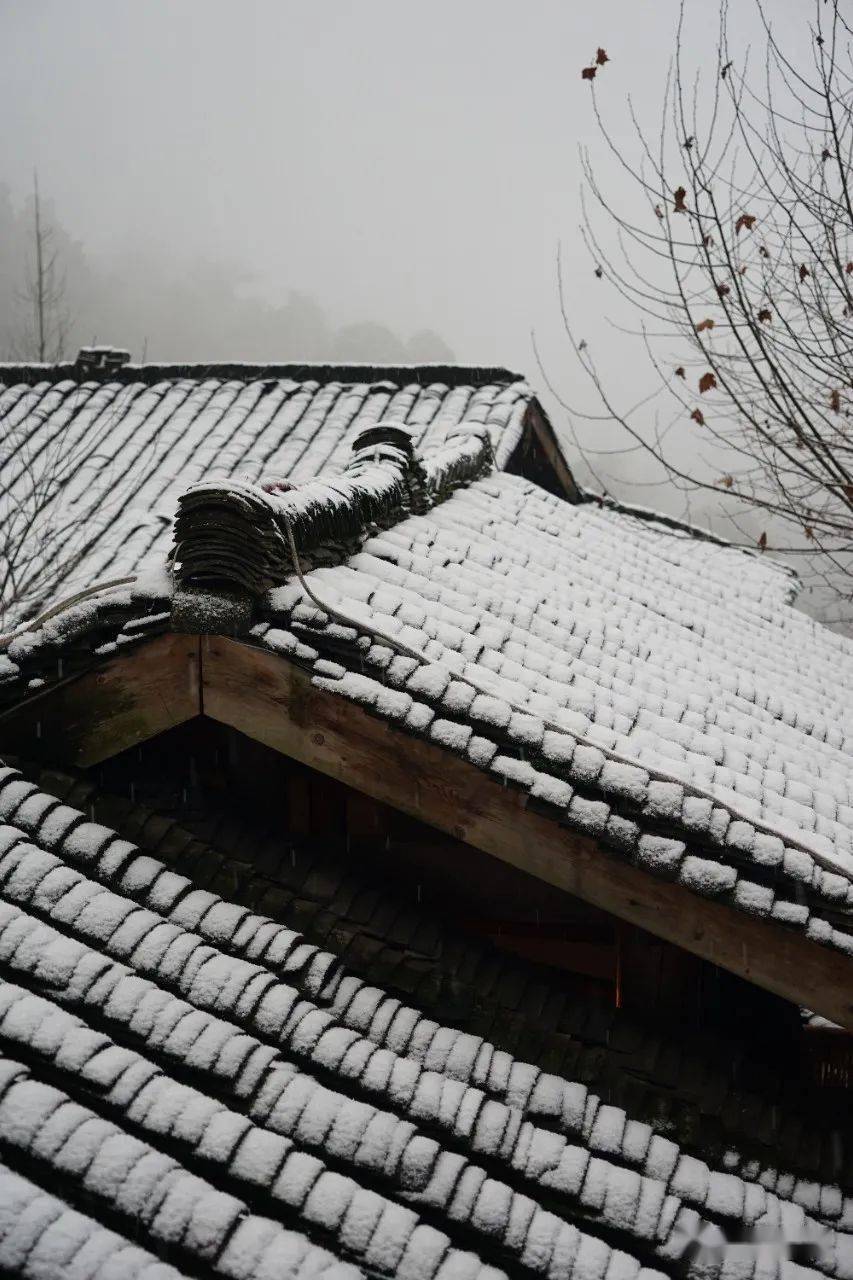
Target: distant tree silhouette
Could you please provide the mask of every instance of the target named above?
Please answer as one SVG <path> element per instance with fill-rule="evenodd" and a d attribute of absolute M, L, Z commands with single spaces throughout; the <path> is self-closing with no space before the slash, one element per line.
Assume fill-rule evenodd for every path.
<path fill-rule="evenodd" d="M 10 344 L 12 359 L 53 363 L 62 359 L 65 354 L 71 320 L 66 305 L 66 283 L 55 231 L 44 211 L 39 192 L 38 175 L 34 172 L 33 183 L 31 241 L 26 260 L 24 284 L 17 290 L 17 298 L 23 309 L 24 317 Z"/>

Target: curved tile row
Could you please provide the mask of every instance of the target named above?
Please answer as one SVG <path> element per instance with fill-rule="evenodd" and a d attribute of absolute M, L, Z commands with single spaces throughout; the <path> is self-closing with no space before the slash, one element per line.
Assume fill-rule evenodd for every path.
<path fill-rule="evenodd" d="M 231 1018 L 251 1035 L 285 1048 L 289 1056 L 385 1102 L 454 1143 L 470 1143 L 478 1158 L 494 1159 L 525 1183 L 565 1198 L 582 1217 L 598 1215 L 611 1230 L 627 1230 L 639 1240 L 657 1237 L 656 1252 L 666 1258 L 676 1235 L 702 1227 L 691 1201 L 716 1218 L 772 1221 L 790 1231 L 796 1219 L 802 1232 L 817 1228 L 799 1207 L 729 1174 L 717 1173 L 613 1108 L 603 1108 L 581 1088 L 495 1053 L 492 1046 L 422 1020 L 418 1043 L 406 1058 L 368 1042 L 274 977 L 276 944 L 285 967 L 296 960 L 293 933 L 191 887 L 181 878 L 63 806 L 44 806 L 45 798 L 14 779 L 3 789 L 7 808 L 30 809 L 30 821 L 39 820 L 42 831 L 57 831 L 63 846 L 121 881 L 158 899 L 164 911 L 174 902 L 173 923 L 85 878 L 61 860 L 25 841 L 19 829 L 7 827 L 0 869 L 3 899 L 17 904 L 7 922 L 14 939 L 0 948 L 17 963 L 42 965 L 44 955 L 62 951 L 61 938 L 50 944 L 44 931 L 19 954 L 20 910 L 35 911 L 86 945 L 107 948 L 118 976 L 129 961 L 145 983 L 158 983 L 190 1000 L 197 1016 Z M 316 1095 L 321 1138 L 326 1142 L 335 1114 L 326 1089 L 298 1073 L 284 1088 L 295 1087 L 301 1111 Z M 262 963 L 250 963 L 222 954 L 185 930 L 205 922 L 214 935 L 259 947 Z M 568 1131 L 579 1133 L 592 1150 L 523 1120 L 522 1109 L 531 1095 L 538 1095 L 532 1109 L 557 1118 Z M 356 1022 L 375 1015 L 384 993 L 352 986 L 346 994 Z M 510 1105 L 487 1100 L 481 1089 L 465 1085 L 445 1070 L 453 1056 L 456 1074 L 476 1079 L 491 1074 Z M 838 1234 L 828 1273 L 846 1275 L 848 1238 Z M 315 950 L 316 982 L 323 983 L 330 966 Z M 104 1009 L 110 1008 L 109 988 L 118 977 L 99 989 L 95 998 Z M 75 988 L 74 965 L 55 986 L 64 991 Z M 416 1194 L 428 1204 L 436 1192 L 434 1179 Z M 397 1034 L 413 1028 L 410 1012 L 405 1010 Z M 183 1061 L 195 1066 L 194 1048 L 184 1045 Z M 613 1152 L 624 1164 L 593 1154 L 594 1150 Z M 414 1137 L 410 1122 L 399 1131 Z M 447 1210 L 446 1198 L 432 1204 Z"/>

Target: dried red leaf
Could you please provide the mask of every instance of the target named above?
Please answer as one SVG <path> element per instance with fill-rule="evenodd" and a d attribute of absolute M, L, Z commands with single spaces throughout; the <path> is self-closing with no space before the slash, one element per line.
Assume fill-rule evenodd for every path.
<path fill-rule="evenodd" d="M 716 286 L 716 291 L 719 297 L 723 298 L 728 295 L 731 291 L 729 286 L 723 283 Z"/>
<path fill-rule="evenodd" d="M 756 221 L 756 215 L 742 213 L 737 219 L 735 225 L 736 234 L 739 234 L 742 229 L 751 230 Z"/>
<path fill-rule="evenodd" d="M 684 366 L 680 366 L 675 369 L 675 375 L 683 379 L 686 377 Z"/>
<path fill-rule="evenodd" d="M 594 65 L 590 67 L 584 67 L 581 74 L 583 80 L 591 80 L 595 78 L 597 69 Z"/>
<path fill-rule="evenodd" d="M 841 404 L 841 400 L 840 393 L 837 389 L 833 389 L 830 395 L 830 408 L 836 413 L 840 412 Z"/>
<path fill-rule="evenodd" d="M 687 207 L 685 202 L 686 196 L 686 190 L 682 185 L 674 191 L 674 212 L 679 213 L 687 213 Z"/>
<path fill-rule="evenodd" d="M 853 261 L 847 263 L 845 270 L 847 274 L 853 274 Z"/>
<path fill-rule="evenodd" d="M 770 323 L 772 319 L 772 314 L 770 308 L 761 308 L 758 313 L 758 320 L 763 323 Z"/>
<path fill-rule="evenodd" d="M 610 60 L 606 52 L 603 48 L 599 47 L 597 50 L 595 62 L 597 66 L 602 66 Z"/>
<path fill-rule="evenodd" d="M 696 327 L 696 333 L 698 334 L 704 331 L 713 329 L 715 325 L 715 321 L 711 318 L 706 318 L 699 323 Z"/>
<path fill-rule="evenodd" d="M 802 281 L 810 275 L 809 269 L 803 264 L 801 264 L 798 273 L 800 281 Z"/>
<path fill-rule="evenodd" d="M 700 377 L 698 385 L 700 393 L 704 393 L 717 387 L 717 380 L 713 372 L 708 371 Z"/>
<path fill-rule="evenodd" d="M 690 416 L 692 420 L 696 422 L 700 425 L 704 425 L 705 420 L 702 411 L 697 408 L 693 410 Z"/>

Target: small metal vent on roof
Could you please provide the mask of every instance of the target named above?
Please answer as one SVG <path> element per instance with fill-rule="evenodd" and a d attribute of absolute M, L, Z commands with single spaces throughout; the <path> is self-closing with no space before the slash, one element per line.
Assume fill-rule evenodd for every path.
<path fill-rule="evenodd" d="M 76 371 L 79 377 L 85 378 L 100 374 L 108 374 L 128 364 L 130 360 L 130 352 L 126 350 L 105 346 L 82 347 L 78 353 L 75 363 Z"/>

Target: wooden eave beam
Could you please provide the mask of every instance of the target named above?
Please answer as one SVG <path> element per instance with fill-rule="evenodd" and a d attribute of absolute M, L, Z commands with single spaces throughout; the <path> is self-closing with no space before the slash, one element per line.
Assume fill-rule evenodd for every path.
<path fill-rule="evenodd" d="M 598 843 L 526 808 L 524 792 L 504 786 L 486 773 L 433 744 L 400 731 L 342 697 L 316 687 L 304 670 L 274 655 L 227 638 L 207 637 L 202 641 L 202 677 L 205 714 L 266 745 L 644 929 L 797 1004 L 804 1004 L 841 1025 L 853 1028 L 853 962 L 839 952 L 809 940 L 803 934 L 757 918 L 653 876 L 606 852 Z"/>
<path fill-rule="evenodd" d="M 229 638 L 169 635 L 157 638 L 33 699 L 0 720 L 0 752 L 43 755 L 38 745 L 48 746 L 55 763 L 94 764 L 201 713 L 360 791 L 797 1004 L 804 1005 L 853 1031 L 853 962 L 841 953 L 809 940 L 803 933 L 762 920 L 653 876 L 606 852 L 596 842 L 526 808 L 526 795 L 433 744 L 400 731 L 346 699 L 315 686 L 306 672 L 283 658 Z"/>
<path fill-rule="evenodd" d="M 0 756 L 6 752 L 83 767 L 95 764 L 199 715 L 201 693 L 200 638 L 192 635 L 168 634 L 155 637 L 111 658 L 84 673 L 45 688 L 0 717 Z"/>

